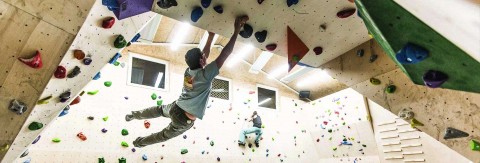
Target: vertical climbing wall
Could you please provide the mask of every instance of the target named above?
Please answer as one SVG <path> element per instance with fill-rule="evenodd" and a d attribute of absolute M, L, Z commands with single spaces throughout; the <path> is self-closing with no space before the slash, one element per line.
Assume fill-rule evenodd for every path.
<path fill-rule="evenodd" d="M 474 162 L 478 162 L 480 159 L 477 151 L 470 150 L 468 142 L 471 140 L 479 140 L 480 129 L 476 122 L 480 119 L 480 115 L 478 111 L 480 104 L 480 94 L 457 91 L 439 88 L 434 89 L 414 84 L 388 56 L 376 42 L 372 40 L 353 49 L 338 58 L 331 61 L 322 66 L 328 74 L 347 85 L 391 112 L 396 115 L 402 108 L 412 108 L 417 120 L 423 123 L 426 126 L 417 126 L 420 130 L 446 145 Z M 444 140 L 443 135 L 447 127 L 452 127 L 468 133 L 470 137 L 456 139 Z M 385 90 L 388 85 L 396 85 L 396 91 L 388 94 Z M 370 78 L 380 79 L 380 85 L 374 85 L 370 82 Z M 369 60 L 370 56 L 374 54 L 378 55 L 378 59 L 370 64 Z M 364 50 L 364 56 L 361 57 L 356 54 L 360 50 Z"/>
<path fill-rule="evenodd" d="M 39 98 L 56 68 L 78 32 L 95 0 L 76 1 L 62 0 L 28 1 L 8 0 L 2 0 L 0 3 L 0 49 L 1 53 L 0 58 L 0 134 L 0 145 L 2 148 L 0 151 L 0 159 L 1 161 L 8 149 L 3 149 L 6 145 L 11 146 L 20 129 Z M 40 69 L 35 69 L 28 66 L 19 61 L 18 58 L 32 58 L 37 50 L 41 53 L 41 57 L 43 61 L 43 67 Z M 8 109 L 13 98 L 26 104 L 27 110 L 23 115 L 18 115 Z"/>
<path fill-rule="evenodd" d="M 467 163 L 471 161 L 444 145 L 425 133 L 412 128 L 408 122 L 389 112 L 389 111 L 369 99 L 368 101 L 375 131 L 375 136 L 378 146 L 380 159 L 384 162 L 390 163 L 403 162 L 459 162 Z"/>
<path fill-rule="evenodd" d="M 110 59 L 119 50 L 113 46 L 113 42 L 118 34 L 124 35 L 126 40 L 130 40 L 152 17 L 155 13 L 149 13 L 129 18 L 121 21 L 117 21 L 113 28 L 106 30 L 101 27 L 101 22 L 105 17 L 114 15 L 107 8 L 101 5 L 101 1 L 96 1 L 92 9 L 88 14 L 84 23 L 80 23 L 71 30 L 66 27 L 62 30 L 76 32 L 76 37 L 71 44 L 67 42 L 70 47 L 64 47 L 63 52 L 57 49 L 56 53 L 64 53 L 55 57 L 63 58 L 59 65 L 64 66 L 69 74 L 75 66 L 79 66 L 81 70 L 80 74 L 73 78 L 58 79 L 51 77 L 59 62 L 54 64 L 47 54 L 43 59 L 45 63 L 51 63 L 49 69 L 43 69 L 45 78 L 39 79 L 30 78 L 26 74 L 22 83 L 37 81 L 45 82 L 45 90 L 39 88 L 40 98 L 45 98 L 51 95 L 54 97 L 47 104 L 34 106 L 35 101 L 39 98 L 31 99 L 29 109 L 33 111 L 29 114 L 25 114 L 22 116 L 29 116 L 25 123 L 19 121 L 18 124 L 24 124 L 14 142 L 10 144 L 10 149 L 1 162 L 10 162 L 22 154 L 31 143 L 43 129 L 48 128 L 48 124 L 55 119 L 62 110 L 80 91 Z M 69 25 L 67 18 L 56 18 L 56 14 L 64 12 L 71 13 L 75 13 L 70 11 L 80 10 L 78 14 L 88 13 L 88 9 L 75 9 L 71 6 L 63 7 L 76 4 L 75 3 L 63 1 L 52 1 L 50 4 L 61 8 L 61 10 L 50 5 L 53 17 L 40 11 L 38 14 L 48 20 L 56 20 L 59 25 L 64 23 Z M 88 55 L 91 55 L 93 62 L 88 66 L 73 57 L 73 52 L 76 48 L 82 50 Z M 35 121 L 45 124 L 43 128 L 39 130 L 33 131 L 28 130 L 26 126 Z M 51 40 L 58 40 L 63 42 L 61 43 L 54 42 L 55 45 L 64 44 L 62 39 L 69 34 L 57 34 L 53 35 L 48 32 L 44 32 L 43 34 L 51 37 L 56 36 Z M 71 93 L 71 99 L 64 103 L 59 102 L 59 95 L 69 90 Z M 48 42 L 42 37 L 30 37 L 32 42 Z M 46 4 L 29 4 L 25 9 L 39 9 L 31 6 L 38 5 L 43 6 L 48 8 Z M 29 53 L 38 48 L 48 48 L 41 46 L 28 48 Z M 9 117 L 18 116 L 13 113 L 8 112 Z M 16 5 L 22 6 L 20 2 L 15 2 Z M 32 72 L 31 74 L 41 73 L 41 71 Z M 17 90 L 9 92 L 19 92 L 20 89 L 14 88 Z M 51 78 L 47 85 L 45 81 Z M 12 79 L 7 82 L 13 82 L 16 80 Z M 11 88 L 2 86 L 2 89 Z M 85 5 L 77 5 L 78 8 Z M 9 106 L 5 102 L 4 107 Z M 22 76 L 20 73 L 15 76 Z M 77 18 L 69 20 L 72 21 L 79 18 Z M 47 49 L 51 51 L 56 49 Z M 30 88 L 26 86 L 22 88 Z M 15 62 L 15 65 L 20 63 Z M 4 118 L 6 120 L 11 118 Z M 26 70 L 27 72 L 32 70 Z"/>
<path fill-rule="evenodd" d="M 191 15 L 193 8 L 201 6 L 201 1 L 197 0 L 189 0 L 187 1 L 178 1 L 179 5 L 167 9 L 163 9 L 157 6 L 154 1 L 153 11 L 180 21 L 189 23 L 195 26 L 217 33 L 226 37 L 230 37 L 233 32 L 233 23 L 236 16 L 243 15 L 248 15 L 250 19 L 247 23 L 253 27 L 253 34 L 250 38 L 246 39 L 239 37 L 239 40 L 246 43 L 250 43 L 259 49 L 266 50 L 266 45 L 273 44 L 277 44 L 277 48 L 272 52 L 282 56 L 287 56 L 287 26 L 289 26 L 310 50 L 300 62 L 316 67 L 335 58 L 352 48 L 370 39 L 366 29 L 361 19 L 353 12 L 351 16 L 344 18 L 337 17 L 338 12 L 350 9 L 355 9 L 355 4 L 346 0 L 342 1 L 316 0 L 304 0 L 298 1 L 298 4 L 288 7 L 286 1 L 265 1 L 261 4 L 254 0 L 216 1 L 212 1 L 208 8 L 202 8 L 203 14 L 197 22 L 191 21 Z M 263 43 L 258 42 L 255 38 L 255 33 L 263 30 L 267 30 L 267 36 Z M 223 13 L 219 14 L 213 8 L 218 5 L 223 6 Z M 324 52 L 318 55 L 312 50 L 320 46 Z"/>

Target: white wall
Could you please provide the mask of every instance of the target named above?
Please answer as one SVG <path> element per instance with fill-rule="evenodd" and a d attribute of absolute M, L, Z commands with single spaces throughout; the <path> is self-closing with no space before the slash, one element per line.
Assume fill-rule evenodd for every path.
<path fill-rule="evenodd" d="M 412 129 L 408 123 L 384 108 L 372 101 L 368 100 L 375 131 L 375 138 L 377 142 L 380 153 L 380 159 L 384 162 L 392 163 L 403 162 L 409 160 L 425 160 L 425 162 L 433 162 L 431 163 L 444 162 L 467 163 L 471 161 L 436 140 L 423 132 Z M 422 146 L 403 148 L 401 146 L 414 145 L 421 145 Z M 404 157 L 399 159 L 387 160 L 385 159 L 391 157 Z M 416 153 L 419 152 L 423 154 L 403 155 L 407 153 Z M 388 139 L 381 139 L 392 136 L 397 136 L 399 137 Z M 403 150 L 398 152 L 385 152 L 392 150 Z M 419 139 L 402 140 L 402 139 L 413 138 L 415 137 Z M 391 143 L 401 143 L 397 145 L 386 145 Z M 405 132 L 411 130 L 411 132 Z"/>

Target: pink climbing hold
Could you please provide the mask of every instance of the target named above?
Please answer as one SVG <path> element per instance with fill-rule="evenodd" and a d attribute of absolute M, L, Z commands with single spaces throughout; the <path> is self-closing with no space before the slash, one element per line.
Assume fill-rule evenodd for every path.
<path fill-rule="evenodd" d="M 264 0 L 258 0 L 256 1 L 260 4 L 262 4 Z"/>
<path fill-rule="evenodd" d="M 323 51 L 323 48 L 321 47 L 316 47 L 312 50 L 314 51 L 316 55 L 320 55 Z"/>
<path fill-rule="evenodd" d="M 266 49 L 269 51 L 274 51 L 276 49 L 277 45 L 275 44 L 268 44 L 270 45 L 266 45 Z"/>
<path fill-rule="evenodd" d="M 36 69 L 40 69 L 43 65 L 41 57 L 41 53 L 37 50 L 35 56 L 34 56 L 31 58 L 26 59 L 24 58 L 18 58 L 21 62 L 31 67 Z"/>
<path fill-rule="evenodd" d="M 255 91 L 249 91 L 249 94 L 255 94 Z"/>
<path fill-rule="evenodd" d="M 351 9 L 346 9 L 338 12 L 337 15 L 337 17 L 342 18 L 346 18 L 352 15 L 356 12 L 356 9 L 354 8 L 349 8 Z"/>

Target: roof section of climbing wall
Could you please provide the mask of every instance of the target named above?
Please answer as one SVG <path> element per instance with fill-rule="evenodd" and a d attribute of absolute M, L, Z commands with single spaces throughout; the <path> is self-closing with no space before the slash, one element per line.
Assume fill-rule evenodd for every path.
<path fill-rule="evenodd" d="M 287 27 L 290 27 L 309 49 L 308 53 L 304 57 L 300 57 L 300 62 L 316 67 L 331 60 L 366 41 L 370 38 L 363 22 L 355 13 L 355 4 L 347 0 L 337 1 L 319 0 L 285 1 L 267 1 L 245 0 L 217 1 L 212 1 L 203 5 L 200 0 L 190 0 L 178 1 L 177 6 L 165 7 L 161 8 L 156 0 L 154 2 L 153 11 L 180 21 L 189 23 L 193 25 L 216 33 L 228 37 L 233 33 L 233 23 L 236 16 L 243 15 L 248 15 L 250 20 L 246 23 L 252 27 L 251 34 L 249 38 L 239 37 L 242 42 L 249 43 L 263 50 L 267 50 L 266 46 L 276 44 L 276 48 L 273 53 L 283 56 L 287 56 Z M 262 37 L 266 34 L 265 38 Z"/>

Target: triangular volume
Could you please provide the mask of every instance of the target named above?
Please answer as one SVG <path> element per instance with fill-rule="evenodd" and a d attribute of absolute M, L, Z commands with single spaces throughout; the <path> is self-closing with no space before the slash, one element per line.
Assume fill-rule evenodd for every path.
<path fill-rule="evenodd" d="M 309 50 L 309 49 L 297 35 L 292 31 L 290 27 L 287 26 L 287 35 L 288 43 L 287 41 L 288 53 L 288 57 L 289 71 L 306 55 Z"/>
<path fill-rule="evenodd" d="M 454 128 L 448 127 L 446 130 L 444 135 L 444 139 L 460 138 L 464 137 L 468 137 L 469 135 L 469 134 L 460 130 Z"/>

